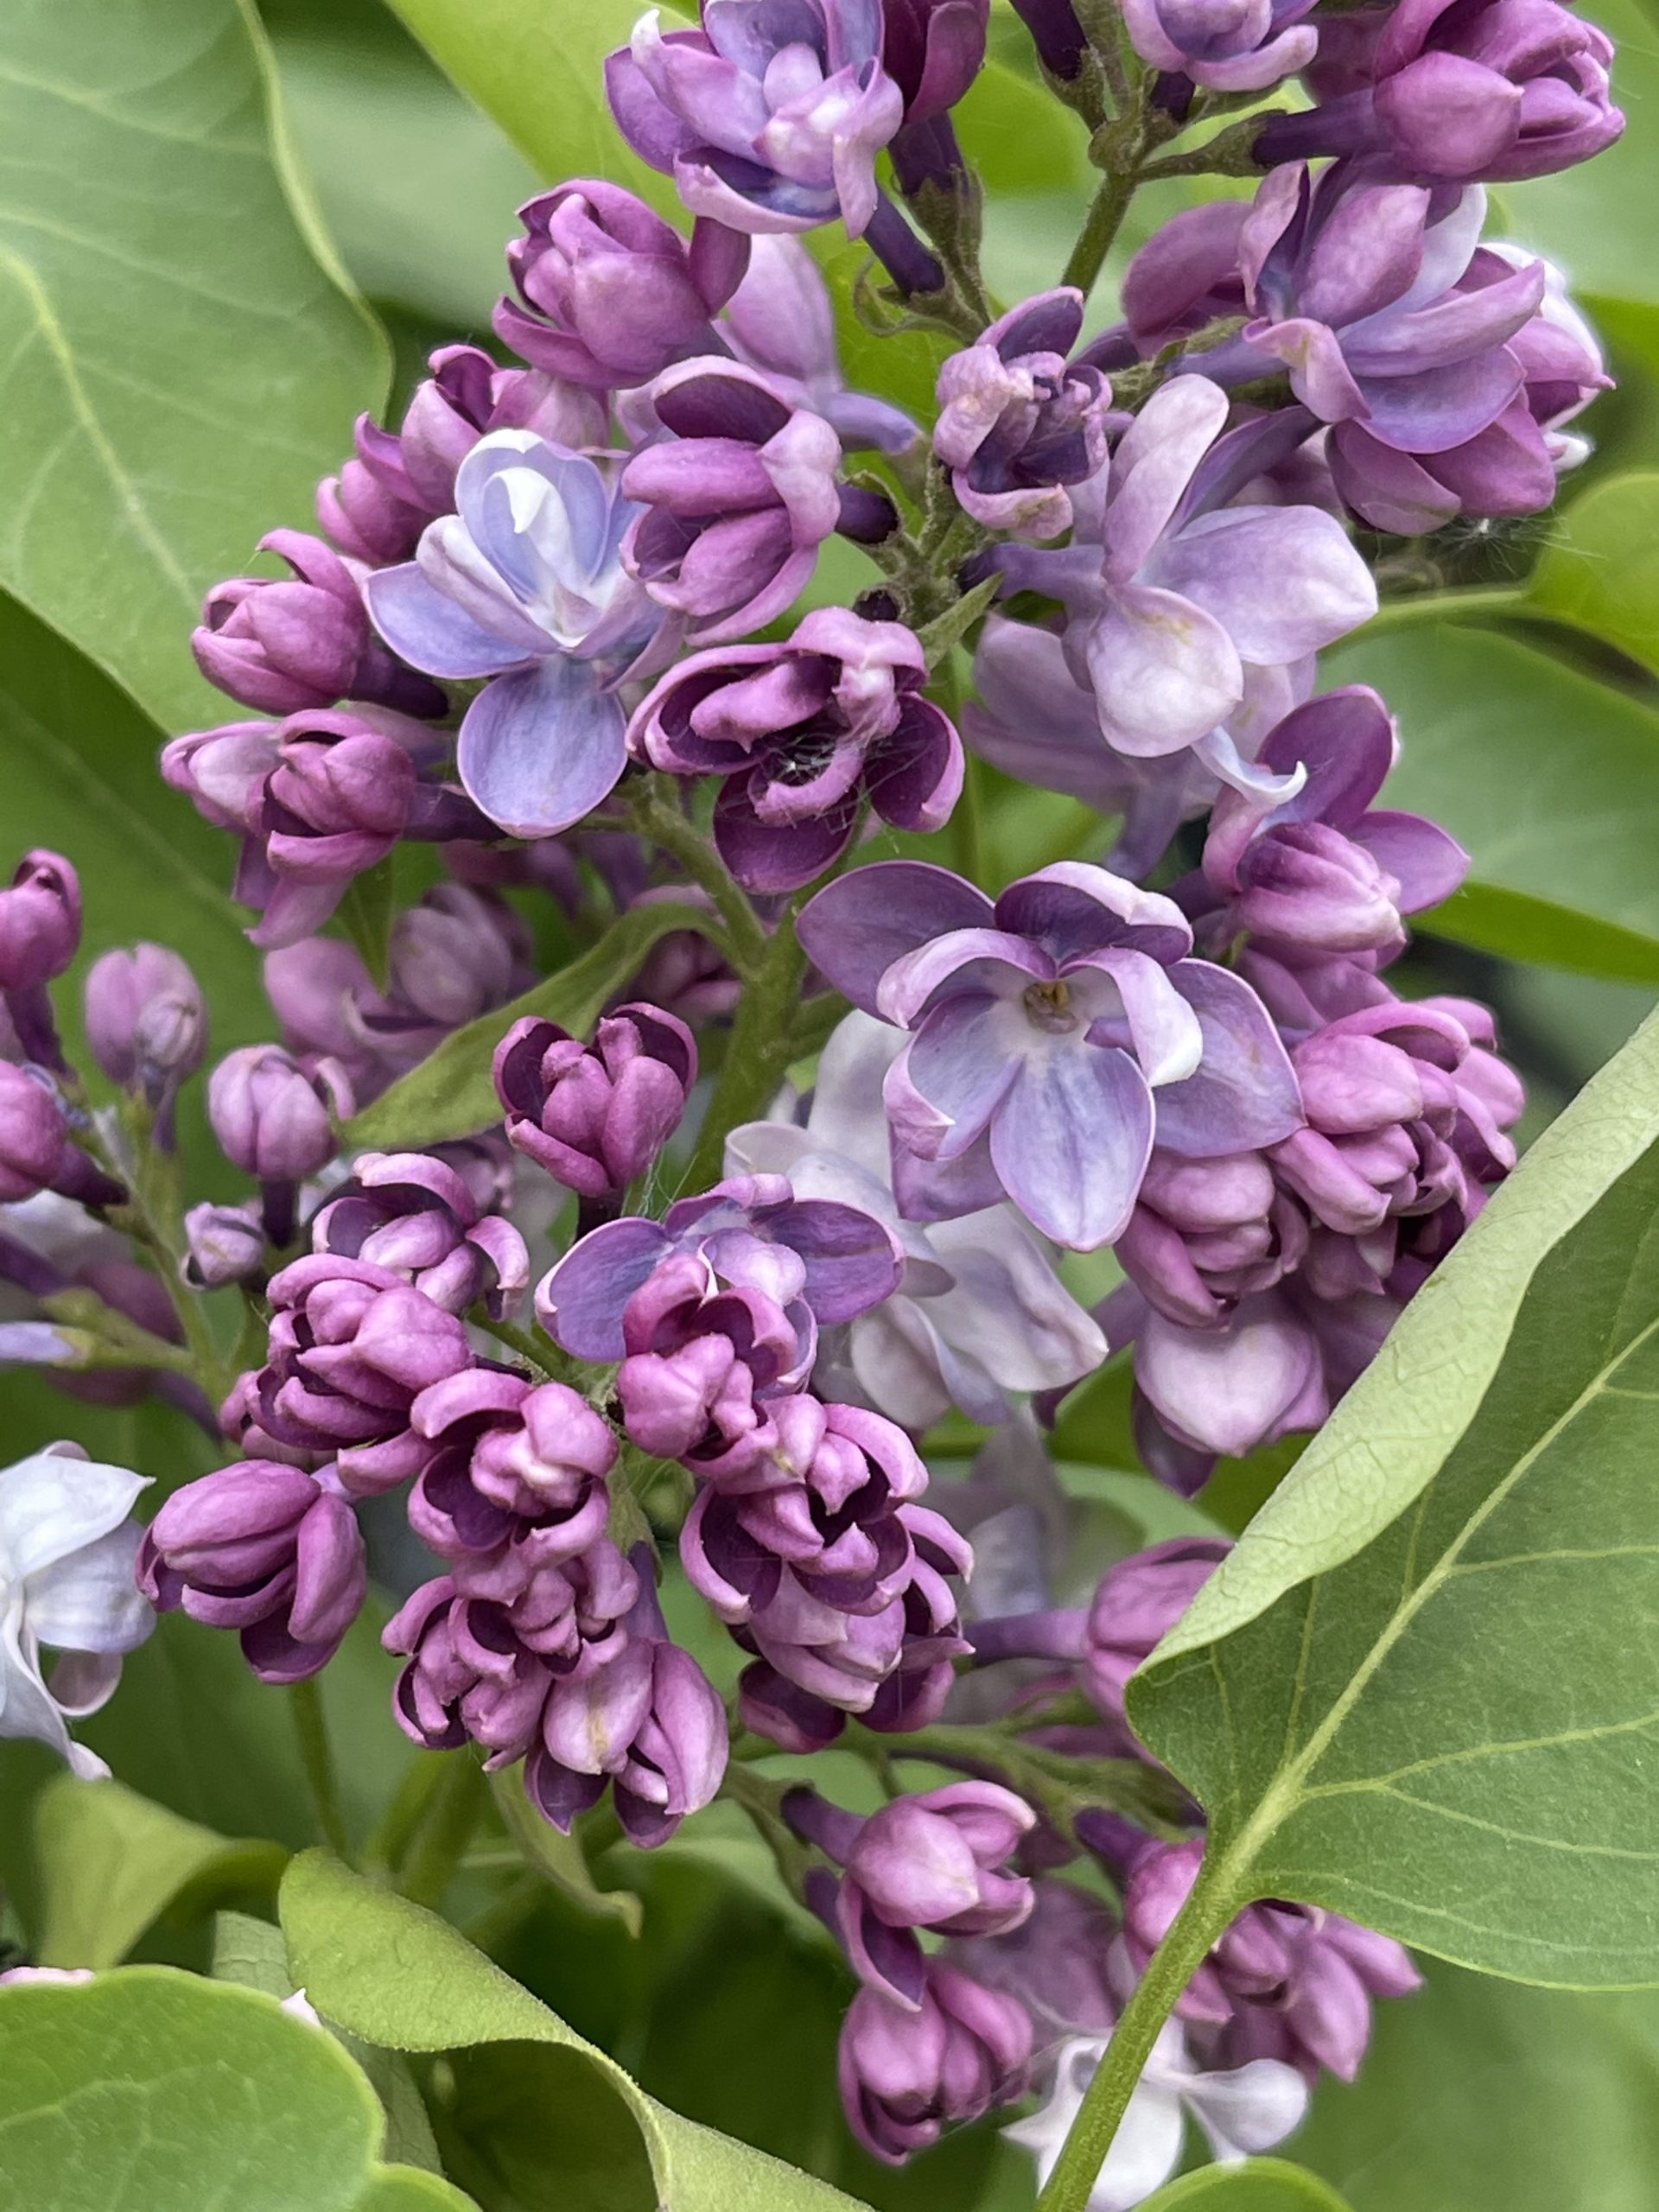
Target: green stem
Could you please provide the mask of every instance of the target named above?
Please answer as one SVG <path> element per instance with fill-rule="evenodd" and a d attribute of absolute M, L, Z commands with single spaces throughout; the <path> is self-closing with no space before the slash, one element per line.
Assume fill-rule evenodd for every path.
<path fill-rule="evenodd" d="M 792 1058 L 793 1028 L 807 960 L 796 935 L 796 902 L 779 918 L 758 969 L 750 978 L 738 1009 L 721 1071 L 706 1116 L 688 1179 L 690 1189 L 703 1189 L 719 1179 L 722 1173 L 726 1137 L 733 1128 L 765 1113 Z"/>
<path fill-rule="evenodd" d="M 352 1863 L 351 1849 L 340 1801 L 337 1772 L 318 1680 L 314 1677 L 297 1681 L 289 1688 L 289 1703 L 302 1764 L 317 1828 L 322 1841 L 348 1865 Z"/>
<path fill-rule="evenodd" d="M 487 1783 L 481 1769 L 468 1750 L 450 1754 L 448 1767 L 429 1801 L 423 1819 L 405 1854 L 398 1886 L 404 1896 L 415 1904 L 436 1910 L 464 1855 L 487 1799 Z"/>
<path fill-rule="evenodd" d="M 1086 296 L 1091 291 L 1140 182 L 1138 166 L 1132 162 L 1120 168 L 1115 164 L 1103 178 L 1063 275 L 1062 284 L 1079 288 Z"/>
<path fill-rule="evenodd" d="M 1535 611 L 1529 607 L 1524 592 L 1515 587 L 1485 587 L 1421 593 L 1385 601 L 1357 635 L 1367 638 L 1396 630 L 1457 620 L 1465 617 L 1506 616 L 1524 620 Z"/>
<path fill-rule="evenodd" d="M 445 1755 L 417 1757 L 410 1765 L 384 1811 L 371 1836 L 365 1853 L 367 1866 L 395 1878 L 442 1777 Z"/>
<path fill-rule="evenodd" d="M 493 1319 L 478 1306 L 468 1312 L 467 1320 L 507 1348 L 529 1365 L 537 1376 L 562 1381 L 575 1386 L 590 1380 L 589 1370 L 550 1340 L 506 1321 Z"/>
<path fill-rule="evenodd" d="M 710 844 L 675 802 L 664 797 L 655 774 L 624 785 L 623 796 L 639 834 L 670 854 L 709 897 L 728 927 L 735 963 L 742 972 L 751 970 L 764 960 L 767 944 L 766 934 Z"/>
<path fill-rule="evenodd" d="M 1233 1900 L 1224 1865 L 1206 1856 L 1197 1882 L 1118 2019 L 1049 2181 L 1039 2197 L 1036 2212 L 1086 2212 L 1090 2197 L 1123 2116 L 1158 2037 L 1180 1995 L 1233 1912 Z"/>

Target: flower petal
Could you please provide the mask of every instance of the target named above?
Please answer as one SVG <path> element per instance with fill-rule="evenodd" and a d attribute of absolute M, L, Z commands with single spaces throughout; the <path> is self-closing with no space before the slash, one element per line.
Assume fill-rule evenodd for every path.
<path fill-rule="evenodd" d="M 1167 1084 L 1157 1091 L 1157 1134 L 1160 1145 L 1189 1158 L 1214 1158 L 1278 1141 L 1303 1124 L 1301 1099 L 1294 1069 L 1273 1022 L 1255 991 L 1243 979 L 1211 962 L 1182 961 L 1168 971 L 1171 982 L 1196 1014 L 1203 1039 L 1203 1053 L 1196 1071 L 1184 1081 Z"/>
<path fill-rule="evenodd" d="M 617 699 L 603 688 L 591 664 L 556 654 L 529 667 L 498 677 L 471 703 L 461 725 L 458 750 L 460 779 L 475 804 L 512 835 L 534 838 L 553 834 L 578 822 L 609 795 L 626 765 L 625 717 Z"/>
<path fill-rule="evenodd" d="M 987 927 L 992 919 L 992 902 L 984 893 L 946 869 L 922 862 L 887 861 L 854 870 L 817 893 L 802 912 L 798 926 L 800 939 L 816 967 L 835 988 L 866 1014 L 875 1014 L 877 988 L 886 970 L 897 960 L 945 931 Z"/>
<path fill-rule="evenodd" d="M 1058 1243 L 1079 1250 L 1092 1250 L 1121 1235 L 1135 1204 L 1152 1146 L 1154 1117 L 1151 1095 L 1138 1066 L 1122 1052 L 1090 1045 L 1077 1035 L 1024 1059 L 1019 1077 L 991 1120 L 991 1157 L 1008 1195 L 1033 1224 Z"/>

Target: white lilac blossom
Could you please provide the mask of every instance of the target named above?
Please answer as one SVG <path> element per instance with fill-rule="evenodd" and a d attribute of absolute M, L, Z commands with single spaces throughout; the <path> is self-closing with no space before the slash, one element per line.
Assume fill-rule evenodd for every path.
<path fill-rule="evenodd" d="M 68 1723 L 99 1710 L 118 1688 L 123 1656 L 145 1641 L 154 1623 L 150 1607 L 134 1584 L 134 1567 L 142 1533 L 130 1514 L 149 1478 L 118 1467 L 94 1463 L 73 1443 L 57 1443 L 0 1471 L 0 1738 L 34 1738 L 57 1751 L 84 1778 L 107 1775 L 105 1762 L 71 1738 Z M 42 1647 L 58 1655 L 48 1668 Z"/>
<path fill-rule="evenodd" d="M 1273 2059 L 1255 2060 L 1238 2069 L 1207 2073 L 1192 2058 L 1181 2025 L 1171 2019 L 1160 2031 L 1089 2197 L 1087 2212 L 1131 2212 L 1171 2178 L 1180 2164 L 1187 2113 L 1200 2125 L 1218 2162 L 1230 2164 L 1274 2147 L 1293 2133 L 1306 2113 L 1308 2086 L 1292 2066 Z M 1054 2063 L 1054 2079 L 1046 2101 L 1038 2112 L 1003 2130 L 1005 2136 L 1033 2153 L 1039 2187 L 1047 2181 L 1111 2039 L 1108 2037 L 1074 2037 L 1061 2044 Z"/>

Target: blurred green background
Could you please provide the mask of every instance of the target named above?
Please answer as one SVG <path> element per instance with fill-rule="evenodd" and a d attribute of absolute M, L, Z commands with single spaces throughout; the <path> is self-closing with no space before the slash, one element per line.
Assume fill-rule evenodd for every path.
<path fill-rule="evenodd" d="M 397 407 L 435 344 L 488 336 L 514 206 L 544 181 L 606 174 L 671 202 L 662 179 L 642 179 L 611 132 L 597 94 L 597 60 L 632 25 L 626 0 L 6 0 L 0 37 L 0 861 L 35 842 L 69 850 L 84 874 L 87 957 L 143 936 L 186 950 L 210 993 L 217 1052 L 272 1033 L 239 912 L 227 899 L 230 849 L 154 772 L 162 735 L 227 717 L 193 670 L 185 642 L 203 588 L 243 567 L 264 529 L 308 524 L 311 486 L 346 454 L 355 414 Z M 1368 632 L 1326 658 L 1326 680 L 1374 682 L 1400 714 L 1406 751 L 1389 797 L 1446 821 L 1474 855 L 1470 886 L 1422 933 L 1407 987 L 1465 990 L 1491 1000 L 1530 1090 L 1534 1134 L 1626 1038 L 1659 991 L 1659 18 L 1646 0 L 1599 0 L 1590 11 L 1618 38 L 1625 141 L 1586 168 L 1496 194 L 1492 229 L 1557 259 L 1605 342 L 1620 385 L 1589 416 L 1596 449 L 1549 518 L 1380 550 L 1402 591 Z M 825 2175 L 879 2207 L 1015 2212 L 1032 2199 L 1027 2164 L 980 2129 L 895 2177 L 856 2153 L 837 2115 L 832 2047 L 847 1986 L 823 1939 L 785 1899 L 759 1847 L 719 1809 L 652 1859 L 618 1853 L 604 1877 L 644 1898 L 645 1934 L 550 1893 L 512 1936 L 503 1962 L 671 2105 Z M 1537 1993 L 1438 1970 L 1422 1999 L 1381 2009 L 1376 2054 L 1356 2088 L 1325 2088 L 1295 2153 L 1344 2190 L 1357 2212 L 1650 2212 L 1659 2202 L 1659 1999 Z M 243 1672 L 233 1644 L 169 1618 L 90 1735 L 135 1789 L 224 1833 L 308 1840 L 287 1717 Z M 986 273 L 1005 303 L 1055 282 L 1091 188 L 1080 124 L 1042 93 L 1017 19 L 997 0 L 991 62 L 958 119 L 987 186 Z M 0 1376 L 0 1463 L 65 1430 L 174 1486 L 212 1464 L 211 1446 L 164 1409 L 73 1407 L 35 1376 Z M 364 1627 L 326 1683 L 360 1818 L 393 1787 L 410 1755 L 384 1715 L 389 1667 Z M 849 377 L 923 410 L 944 341 L 873 339 L 848 306 L 861 249 L 816 239 L 837 296 Z M 0 1746 L 0 1863 L 16 1935 L 33 1926 L 41 1893 L 29 1827 L 43 1757 Z M 1061 1432 L 1069 1461 L 1128 1467 L 1120 1378 L 1108 1378 Z M 1067 803 L 1002 793 L 990 821 L 992 865 L 1006 874 Z M 1202 182 L 1144 194 L 1092 310 L 1104 321 L 1122 257 Z M 1207 1503 L 1237 1526 L 1275 1467 L 1226 1470 Z M 198 1102 L 184 1128 L 198 1196 L 235 1188 L 204 1141 Z M 843 547 L 823 563 L 814 596 L 843 599 L 865 580 L 863 556 Z M 162 1927 L 149 1952 L 192 1960 L 201 1939 Z M 556 2117 L 526 2107 L 502 2124 L 533 2133 Z M 1136 1484 L 1113 1492 L 1135 1541 Z"/>

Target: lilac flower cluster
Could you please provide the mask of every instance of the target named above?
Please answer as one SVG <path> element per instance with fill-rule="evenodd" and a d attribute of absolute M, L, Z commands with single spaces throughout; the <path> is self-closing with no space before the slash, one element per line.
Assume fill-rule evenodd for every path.
<path fill-rule="evenodd" d="M 951 118 L 984 60 L 988 0 L 702 0 L 695 27 L 644 18 L 605 73 L 621 137 L 679 193 L 682 226 L 617 184 L 576 178 L 526 203 L 494 327 L 524 365 L 443 347 L 393 429 L 364 419 L 305 532 L 263 539 L 289 573 L 232 577 L 207 595 L 195 658 L 247 717 L 172 740 L 161 772 L 228 837 L 280 1037 L 235 1043 L 207 1076 L 208 1122 L 245 1194 L 173 1210 L 175 1103 L 207 1052 L 202 995 L 168 948 L 107 952 L 86 977 L 84 1033 L 114 1106 L 69 1065 L 49 995 L 80 944 L 80 886 L 60 855 L 28 853 L 0 905 L 0 1351 L 106 1395 L 162 1389 L 238 1456 L 161 1504 L 136 1567 L 149 1603 L 236 1632 L 262 1679 L 295 1684 L 327 1663 L 368 1596 L 367 1526 L 400 1511 L 429 1564 L 395 1591 L 396 1720 L 418 1745 L 520 1772 L 530 1806 L 587 1848 L 658 1846 L 721 1790 L 747 1808 L 850 1971 L 840 2080 L 852 2129 L 893 2164 L 1037 2088 L 1046 2101 L 1012 2129 L 1047 2173 L 1122 2012 L 1202 1859 L 1202 1821 L 1133 1732 L 1125 1688 L 1228 1548 L 1218 1535 L 1169 1542 L 1056 1585 L 1055 1536 L 1074 1532 L 1039 1428 L 1065 1394 L 1127 1350 L 1145 1468 L 1190 1496 L 1217 1462 L 1320 1424 L 1513 1164 L 1521 1093 L 1483 1007 L 1393 988 L 1409 922 L 1457 891 L 1468 858 L 1442 830 L 1381 804 L 1400 738 L 1375 692 L 1319 689 L 1318 657 L 1376 612 L 1375 538 L 1537 511 L 1586 447 L 1572 424 L 1606 379 L 1595 340 L 1548 264 L 1482 238 L 1485 187 L 1566 167 L 1617 137 L 1604 38 L 1554 0 L 1383 0 L 1328 15 L 1302 0 L 1124 0 L 1128 54 L 1097 54 L 1070 0 L 1015 0 L 1049 76 L 1105 145 L 1096 93 L 1125 70 L 1146 143 L 1299 75 L 1311 105 L 1230 124 L 1220 166 L 1262 171 L 1256 193 L 1179 213 L 1131 261 L 1118 325 L 1084 344 L 1085 284 L 1059 284 L 998 314 L 976 270 L 978 188 Z M 1295 2126 L 1319 2069 L 1352 2078 L 1379 1999 L 1415 1984 L 1397 1944 L 1295 1902 L 1264 1901 L 1226 1929 L 1165 2027 L 1091 2202 L 1127 2209 L 1162 2185 L 1193 2115 L 1223 2157 L 1268 2148 Z M 906 315 L 954 333 L 929 425 L 846 382 L 830 293 L 800 236 L 835 223 L 869 244 Z M 1015 876 L 986 863 L 965 747 L 1118 823 Z M 912 1758 L 961 1777 L 857 1814 L 766 1763 L 836 1745 L 889 1779 Z M 663 1549 L 741 1654 L 729 1701 L 668 1632 L 657 1591 Z M 353 887 L 416 842 L 443 870 L 378 944 Z M 847 609 L 810 601 L 834 535 L 867 548 L 883 582 Z M 953 1410 L 990 1433 L 966 1483 L 931 1480 L 928 1432 Z M 1110 1252 L 1123 1280 L 1091 1314 L 1068 1288 L 1071 1255 Z M 263 1349 L 225 1368 L 209 1294 L 230 1291 Z M 963 874 L 891 844 L 949 829 Z M 500 1113 L 456 1138 L 488 1064 Z M 361 1149 L 351 1125 L 372 1104 L 400 1148 Z M 664 901 L 679 926 L 632 953 Z"/>

